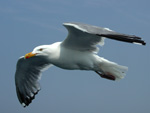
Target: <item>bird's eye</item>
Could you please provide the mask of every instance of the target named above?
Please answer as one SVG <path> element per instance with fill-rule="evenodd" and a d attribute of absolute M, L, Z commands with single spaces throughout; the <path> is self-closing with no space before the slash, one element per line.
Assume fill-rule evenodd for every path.
<path fill-rule="evenodd" d="M 43 48 L 40 48 L 39 51 L 43 51 Z"/>

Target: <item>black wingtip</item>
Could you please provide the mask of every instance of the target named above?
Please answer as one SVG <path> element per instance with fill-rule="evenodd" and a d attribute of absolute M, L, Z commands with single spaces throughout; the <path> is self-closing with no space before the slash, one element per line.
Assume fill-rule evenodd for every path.
<path fill-rule="evenodd" d="M 29 96 L 29 95 L 25 97 L 17 88 L 17 94 L 19 101 L 24 108 L 28 106 L 29 106 L 30 103 L 32 103 L 32 100 L 35 99 L 35 95 L 37 95 L 40 90 L 40 89 L 36 91 L 33 95 L 34 96 Z"/>
<path fill-rule="evenodd" d="M 146 42 L 143 41 L 142 45 L 146 45 Z"/>
<path fill-rule="evenodd" d="M 144 45 L 145 47 L 146 44 L 147 43 L 142 40 L 139 41 L 135 42 L 137 41 L 131 43 L 142 45 Z"/>
<path fill-rule="evenodd" d="M 141 37 L 138 37 L 134 35 L 130 35 L 120 34 L 96 34 L 96 35 L 109 38 L 110 39 L 121 41 L 131 43 L 143 45 L 146 45 L 146 42 L 144 40 L 143 41 Z"/>
<path fill-rule="evenodd" d="M 40 90 L 37 90 L 37 92 L 35 92 L 33 96 L 28 98 L 26 96 L 24 103 L 22 103 L 23 107 L 25 108 L 27 105 L 28 107 L 31 102 L 32 104 L 32 100 L 35 99 L 35 95 L 37 95 Z"/>

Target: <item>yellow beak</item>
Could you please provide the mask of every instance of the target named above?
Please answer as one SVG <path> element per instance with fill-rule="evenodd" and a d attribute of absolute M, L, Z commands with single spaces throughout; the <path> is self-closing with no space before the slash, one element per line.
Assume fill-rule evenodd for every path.
<path fill-rule="evenodd" d="M 26 59 L 27 59 L 36 55 L 36 52 L 34 55 L 31 51 L 30 53 L 28 53 L 23 57 Z"/>

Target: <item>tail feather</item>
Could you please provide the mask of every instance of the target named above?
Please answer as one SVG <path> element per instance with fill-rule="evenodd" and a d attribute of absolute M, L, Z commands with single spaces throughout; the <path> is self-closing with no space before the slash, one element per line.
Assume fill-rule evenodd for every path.
<path fill-rule="evenodd" d="M 111 75 L 115 77 L 115 80 L 118 80 L 123 79 L 126 74 L 127 70 L 128 72 L 128 67 L 119 65 L 117 63 L 111 62 L 107 60 L 103 59 L 103 64 L 100 65 L 100 67 L 102 74 L 107 75 Z"/>
<path fill-rule="evenodd" d="M 124 78 L 125 74 L 126 75 L 125 71 L 126 73 L 128 69 L 128 67 L 115 64 L 112 68 L 113 69 L 109 69 L 112 70 L 112 75 L 113 73 L 116 78 L 116 80 L 118 80 Z"/>

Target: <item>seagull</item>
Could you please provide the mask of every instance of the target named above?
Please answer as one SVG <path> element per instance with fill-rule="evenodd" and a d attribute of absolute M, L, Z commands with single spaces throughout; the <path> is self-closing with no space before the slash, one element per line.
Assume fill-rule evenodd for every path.
<path fill-rule="evenodd" d="M 34 48 L 33 51 L 19 58 L 16 67 L 15 79 L 16 91 L 19 102 L 25 107 L 29 105 L 35 97 L 35 96 L 40 90 L 40 86 L 39 79 L 40 81 L 42 71 L 43 71 L 53 65 L 58 67 L 61 68 L 71 70 L 90 70 L 96 72 L 100 77 L 105 78 L 111 80 L 119 80 L 125 77 L 125 73 L 128 69 L 128 67 L 119 65 L 117 63 L 113 62 L 112 62 L 97 55 L 99 49 L 97 45 L 103 46 L 104 44 L 104 39 L 106 38 L 125 42 L 138 44 L 142 45 L 146 45 L 145 40 L 144 42 L 141 38 L 134 35 L 128 35 L 116 32 L 107 28 L 103 28 L 86 24 L 74 22 L 72 23 L 64 23 L 63 25 L 67 28 L 68 32 L 68 36 L 67 37 L 64 41 L 60 42 L 56 42 L 52 44 L 48 45 L 41 45 L 37 47 Z"/>

